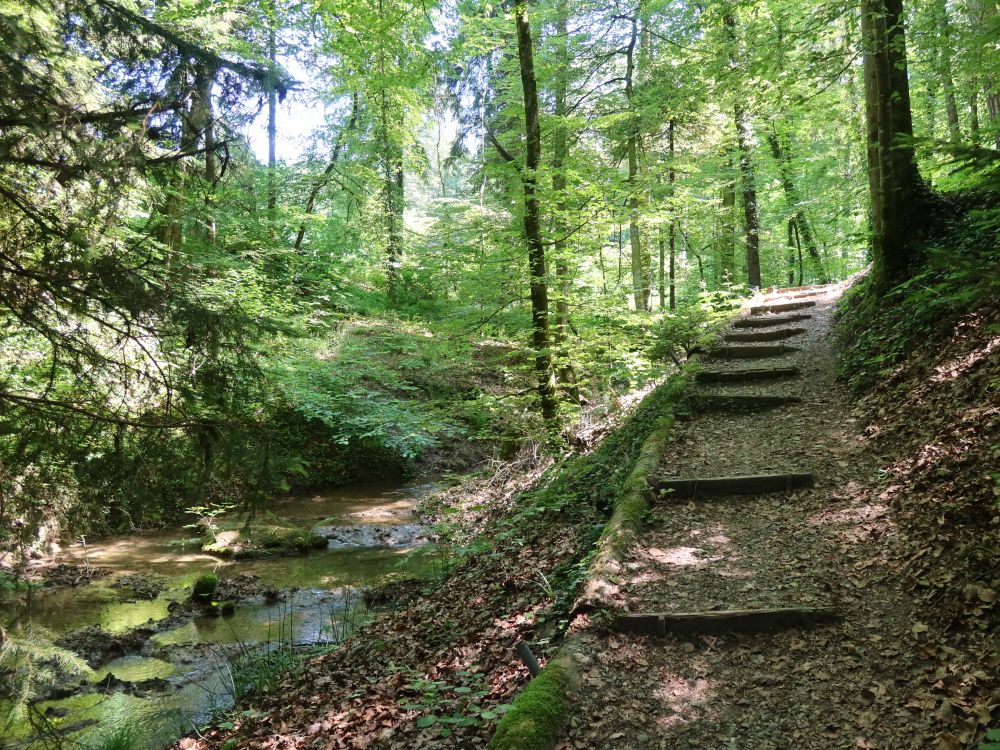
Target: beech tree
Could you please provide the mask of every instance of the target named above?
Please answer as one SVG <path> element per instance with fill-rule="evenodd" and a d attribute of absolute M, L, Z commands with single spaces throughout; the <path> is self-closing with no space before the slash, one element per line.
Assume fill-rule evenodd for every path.
<path fill-rule="evenodd" d="M 906 43 L 902 0 L 863 0 L 861 7 L 864 57 L 868 151 L 868 175 L 871 201 L 872 239 L 877 275 L 886 282 L 904 276 L 915 252 L 917 239 L 925 222 L 929 206 L 927 190 L 918 168 L 912 139 L 913 129 L 907 70 Z"/>

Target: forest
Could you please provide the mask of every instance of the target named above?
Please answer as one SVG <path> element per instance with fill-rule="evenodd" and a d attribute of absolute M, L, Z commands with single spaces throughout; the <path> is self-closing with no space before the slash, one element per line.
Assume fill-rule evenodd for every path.
<path fill-rule="evenodd" d="M 1000 11 L 995 0 L 608 0 L 246 0 L 0 0 L 0 748 L 148 748 L 622 748 L 689 747 L 999 748 L 1000 426 Z M 714 483 L 768 504 L 749 513 L 736 500 L 702 501 Z M 225 668 L 190 678 L 209 655 Z M 205 634 L 233 615 L 232 636 Z M 668 635 L 676 611 L 687 617 L 682 635 Z M 686 565 L 712 580 L 682 578 Z"/>

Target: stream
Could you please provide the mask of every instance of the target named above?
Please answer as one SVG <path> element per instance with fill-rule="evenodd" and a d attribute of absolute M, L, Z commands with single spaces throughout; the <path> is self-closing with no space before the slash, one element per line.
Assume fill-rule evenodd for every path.
<path fill-rule="evenodd" d="M 302 555 L 241 560 L 223 559 L 177 543 L 193 534 L 189 529 L 175 528 L 75 544 L 64 550 L 55 562 L 108 569 L 112 573 L 82 585 L 42 588 L 28 599 L 0 606 L 0 624 L 9 629 L 31 623 L 45 628 L 59 638 L 96 625 L 105 633 L 124 635 L 138 628 L 126 652 L 101 665 L 82 685 L 59 686 L 65 695 L 37 704 L 59 733 L 88 747 L 117 722 L 139 722 L 144 729 L 143 746 L 156 749 L 205 721 L 214 710 L 228 707 L 234 701 L 229 662 L 238 651 L 277 645 L 332 643 L 352 625 L 360 588 L 375 585 L 398 573 L 425 574 L 435 565 L 432 557 L 418 549 L 428 541 L 427 530 L 414 515 L 415 504 L 438 488 L 432 484 L 403 486 L 370 484 L 275 502 L 274 513 L 297 527 L 314 530 L 328 538 L 328 548 Z M 245 589 L 231 617 L 171 615 L 188 596 L 195 577 L 215 572 L 221 584 Z M 0 723 L 0 748 L 31 748 L 40 738 L 27 722 L 5 729 Z M 151 599 L 129 584 L 131 574 L 157 581 L 164 588 Z"/>

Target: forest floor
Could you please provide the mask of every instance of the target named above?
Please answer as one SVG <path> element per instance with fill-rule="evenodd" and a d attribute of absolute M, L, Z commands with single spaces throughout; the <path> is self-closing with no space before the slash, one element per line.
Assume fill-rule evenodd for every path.
<path fill-rule="evenodd" d="M 864 399 L 855 398 L 838 379 L 832 327 L 837 289 L 794 325 L 807 331 L 786 341 L 799 350 L 770 360 L 707 361 L 710 370 L 797 365 L 802 375 L 769 383 L 702 388 L 705 393 L 766 393 L 801 397 L 801 402 L 758 414 L 702 413 L 676 423 L 661 470 L 670 478 L 805 470 L 815 475 L 814 487 L 766 495 L 658 501 L 645 534 L 626 562 L 629 575 L 620 604 L 630 611 L 692 611 L 791 606 L 834 607 L 839 623 L 766 633 L 651 637 L 608 632 L 605 620 L 580 615 L 568 628 L 577 637 L 581 679 L 559 749 L 723 748 L 730 750 L 805 748 L 960 750 L 976 747 L 988 727 L 1000 724 L 996 594 L 1000 581 L 996 557 L 999 524 L 992 471 L 1000 411 L 989 399 L 999 381 L 995 308 L 956 328 L 952 339 L 930 348 Z M 402 587 L 395 605 L 334 650 L 284 677 L 271 693 L 246 696 L 228 722 L 178 741 L 178 749 L 484 748 L 502 711 L 529 679 L 513 652 L 517 642 L 530 641 L 542 656 L 552 651 L 553 617 L 566 617 L 550 582 L 556 571 L 574 571 L 594 539 L 579 532 L 594 520 L 542 508 L 528 527 L 460 563 L 437 585 Z M 513 512 L 501 502 L 492 515 Z"/>
<path fill-rule="evenodd" d="M 646 636 L 610 632 L 599 622 L 581 618 L 574 624 L 583 665 L 568 732 L 558 748 L 641 750 L 648 748 L 724 748 L 731 750 L 911 748 L 953 750 L 975 747 L 1000 709 L 995 603 L 1000 574 L 996 565 L 997 518 L 976 530 L 994 550 L 994 564 L 969 581 L 932 540 L 923 538 L 906 519 L 938 530 L 934 509 L 906 506 L 920 493 L 905 484 L 918 479 L 911 470 L 893 473 L 908 451 L 920 456 L 942 441 L 912 429 L 908 440 L 879 442 L 876 420 L 891 422 L 886 410 L 904 412 L 899 397 L 926 404 L 927 378 L 902 379 L 905 393 L 858 402 L 839 381 L 832 329 L 836 294 L 821 297 L 809 320 L 794 323 L 807 331 L 786 341 L 800 351 L 767 360 L 709 361 L 710 370 L 799 366 L 802 375 L 770 382 L 701 387 L 707 393 L 761 393 L 802 397 L 802 402 L 755 414 L 704 413 L 676 426 L 661 470 L 667 478 L 711 477 L 796 471 L 814 473 L 813 487 L 765 494 L 658 500 L 643 536 L 625 560 L 620 606 L 628 612 L 687 612 L 789 607 L 833 607 L 840 622 L 765 633 Z M 987 474 L 988 463 L 968 463 L 971 457 L 988 458 L 990 434 L 996 437 L 996 409 L 985 408 L 986 390 L 964 390 L 968 408 L 979 408 L 980 448 L 958 445 L 948 467 L 933 461 L 937 478 Z M 947 351 L 966 370 L 985 364 L 994 346 L 982 336 L 966 337 Z M 969 418 L 959 394 L 938 401 L 932 418 L 909 410 L 905 418 L 960 425 Z M 949 573 L 954 580 L 921 592 L 913 573 L 913 555 L 932 559 L 920 577 Z M 987 492 L 982 483 L 956 491 Z M 924 399 L 908 393 L 923 386 Z"/>

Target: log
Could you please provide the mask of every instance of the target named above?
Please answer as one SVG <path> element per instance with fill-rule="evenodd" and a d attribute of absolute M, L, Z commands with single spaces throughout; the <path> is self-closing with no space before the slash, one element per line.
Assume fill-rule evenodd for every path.
<path fill-rule="evenodd" d="M 799 351 L 799 348 L 783 344 L 755 346 L 725 346 L 714 349 L 710 353 L 710 357 L 718 359 L 759 359 L 780 356 Z"/>
<path fill-rule="evenodd" d="M 801 301 L 797 302 L 789 302 L 763 305 L 751 307 L 750 311 L 751 315 L 760 315 L 768 313 L 779 313 L 815 307 L 818 304 L 814 301 Z"/>
<path fill-rule="evenodd" d="M 801 403 L 802 398 L 795 396 L 759 395 L 729 394 L 723 395 L 707 395 L 698 397 L 697 402 L 700 409 L 704 411 L 760 411 L 775 408 L 786 405 Z"/>
<path fill-rule="evenodd" d="M 812 319 L 812 315 L 802 313 L 783 316 L 742 318 L 733 321 L 732 326 L 735 328 L 763 328 L 770 327 Z"/>
<path fill-rule="evenodd" d="M 775 341 L 789 338 L 806 333 L 806 328 L 790 328 L 783 329 L 743 332 L 731 332 L 724 334 L 725 341 L 754 343 L 759 342 Z"/>
<path fill-rule="evenodd" d="M 762 302 L 766 304 L 785 302 L 800 301 L 806 299 L 829 295 L 829 290 L 821 288 L 822 289 L 815 289 L 792 292 L 785 294 L 772 294 L 764 295 Z"/>
<path fill-rule="evenodd" d="M 634 613 L 617 615 L 612 626 L 615 631 L 645 635 L 711 635 L 729 632 L 752 633 L 762 632 L 827 623 L 839 619 L 835 610 L 823 607 L 786 607 L 779 608 L 748 610 L 727 610 L 678 613 Z"/>
<path fill-rule="evenodd" d="M 811 487 L 814 482 L 814 476 L 810 473 L 780 473 L 776 474 L 732 476 L 728 477 L 662 479 L 656 484 L 655 491 L 660 495 L 669 494 L 670 498 L 691 498 L 715 495 L 749 495 L 783 491 L 796 488 Z"/>
<path fill-rule="evenodd" d="M 783 295 L 791 293 L 803 293 L 807 292 L 812 293 L 825 292 L 839 285 L 838 283 L 832 283 L 830 284 L 802 285 L 793 287 L 779 287 L 773 286 L 768 288 L 765 294 L 769 296 L 772 295 Z"/>
<path fill-rule="evenodd" d="M 797 376 L 802 373 L 798 367 L 783 367 L 785 368 L 731 370 L 715 371 L 702 371 L 697 373 L 695 377 L 698 383 L 725 383 L 748 382 L 777 379 Z"/>

